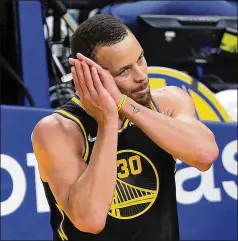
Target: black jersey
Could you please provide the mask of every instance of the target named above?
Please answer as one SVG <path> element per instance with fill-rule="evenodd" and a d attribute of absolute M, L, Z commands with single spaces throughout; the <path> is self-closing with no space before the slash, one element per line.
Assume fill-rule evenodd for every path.
<path fill-rule="evenodd" d="M 175 169 L 175 161 L 172 156 L 159 147 L 136 126 L 127 119 L 122 122 L 122 127 L 118 131 L 117 170 L 117 180 L 113 198 L 104 230 L 98 234 L 85 233 L 78 230 L 71 222 L 64 212 L 58 205 L 47 183 L 43 183 L 51 211 L 51 224 L 54 235 L 54 240 L 85 241 L 175 241 L 179 240 L 179 234 L 174 171 Z M 97 128 L 97 123 L 81 106 L 80 100 L 74 96 L 70 101 L 55 111 L 57 113 L 74 121 L 81 128 L 85 141 L 85 152 L 83 157 L 86 162 L 89 162 L 92 149 L 96 140 Z M 151 101 L 151 109 L 157 111 L 156 107 Z"/>

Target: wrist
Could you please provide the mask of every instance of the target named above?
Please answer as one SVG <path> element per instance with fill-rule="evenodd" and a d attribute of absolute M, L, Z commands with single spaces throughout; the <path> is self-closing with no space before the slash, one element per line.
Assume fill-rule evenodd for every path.
<path fill-rule="evenodd" d="M 106 134 L 108 133 L 109 135 L 115 133 L 117 133 L 118 127 L 118 119 L 114 120 L 114 119 L 109 120 L 111 121 L 107 121 L 103 123 L 98 123 L 98 133 L 102 133 Z"/>
<path fill-rule="evenodd" d="M 118 128 L 118 122 L 119 116 L 117 112 L 116 114 L 112 116 L 108 116 L 104 118 L 102 122 L 98 122 L 98 128 L 102 129 L 103 130 L 109 130 L 107 129 L 111 130 L 109 129 L 113 130 Z"/>
<path fill-rule="evenodd" d="M 126 97 L 128 96 L 124 94 L 122 95 L 121 96 L 120 100 L 117 105 L 118 112 L 120 112 L 124 106 L 128 97 Z"/>
<path fill-rule="evenodd" d="M 144 107 L 142 106 L 129 97 L 127 97 L 122 107 L 121 108 L 119 113 L 124 116 L 130 119 L 133 118 L 139 114 L 137 113 L 140 113 L 142 108 Z"/>
<path fill-rule="evenodd" d="M 120 92 L 114 100 L 117 106 L 118 106 L 123 96 L 122 92 L 121 94 Z"/>

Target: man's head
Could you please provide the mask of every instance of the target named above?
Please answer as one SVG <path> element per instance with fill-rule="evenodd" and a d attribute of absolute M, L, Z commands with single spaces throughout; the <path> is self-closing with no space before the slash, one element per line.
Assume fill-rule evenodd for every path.
<path fill-rule="evenodd" d="M 111 73 L 120 91 L 124 94 L 126 94 L 142 105 L 147 105 L 151 97 L 148 83 L 147 70 L 147 64 L 143 54 L 143 51 L 138 41 L 128 28 L 122 23 L 111 16 L 107 15 L 96 15 L 79 25 L 71 40 L 71 51 L 74 58 L 76 58 L 76 54 L 80 53 L 93 60 Z"/>

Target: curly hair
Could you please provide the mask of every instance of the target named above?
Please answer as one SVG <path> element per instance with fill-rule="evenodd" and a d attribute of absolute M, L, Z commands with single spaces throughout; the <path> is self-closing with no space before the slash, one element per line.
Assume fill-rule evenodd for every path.
<path fill-rule="evenodd" d="M 99 47 L 110 46 L 120 42 L 128 35 L 129 28 L 118 20 L 113 17 L 109 15 L 104 15 L 100 14 L 88 19 L 79 25 L 71 39 L 71 52 L 74 58 L 76 58 L 76 53 L 80 53 L 89 58 L 95 61 L 96 59 L 96 54 Z"/>

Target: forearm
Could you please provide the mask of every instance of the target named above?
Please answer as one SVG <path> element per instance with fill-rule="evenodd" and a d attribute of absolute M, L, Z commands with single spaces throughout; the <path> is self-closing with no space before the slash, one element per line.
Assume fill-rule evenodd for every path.
<path fill-rule="evenodd" d="M 155 112 L 145 107 L 140 105 L 133 100 L 128 98 L 125 104 L 122 109 L 122 114 L 132 121 L 136 125 L 159 146 L 166 151 L 175 157 L 189 164 L 189 165 L 193 165 L 197 162 L 202 162 L 205 157 L 208 153 L 211 148 L 209 147 L 214 144 L 214 138 L 211 132 L 200 122 L 186 123 L 178 119 L 172 118 L 157 112 Z"/>
<path fill-rule="evenodd" d="M 116 165 L 117 151 L 117 130 L 118 126 L 117 122 L 103 127 L 99 127 L 97 137 L 90 159 L 89 163 L 87 168 L 77 181 L 70 193 L 71 205 L 77 214 L 81 219 L 86 219 L 90 220 L 92 217 L 96 219 L 100 219 L 105 218 L 109 210 L 112 199 L 116 181 L 117 169 Z"/>

